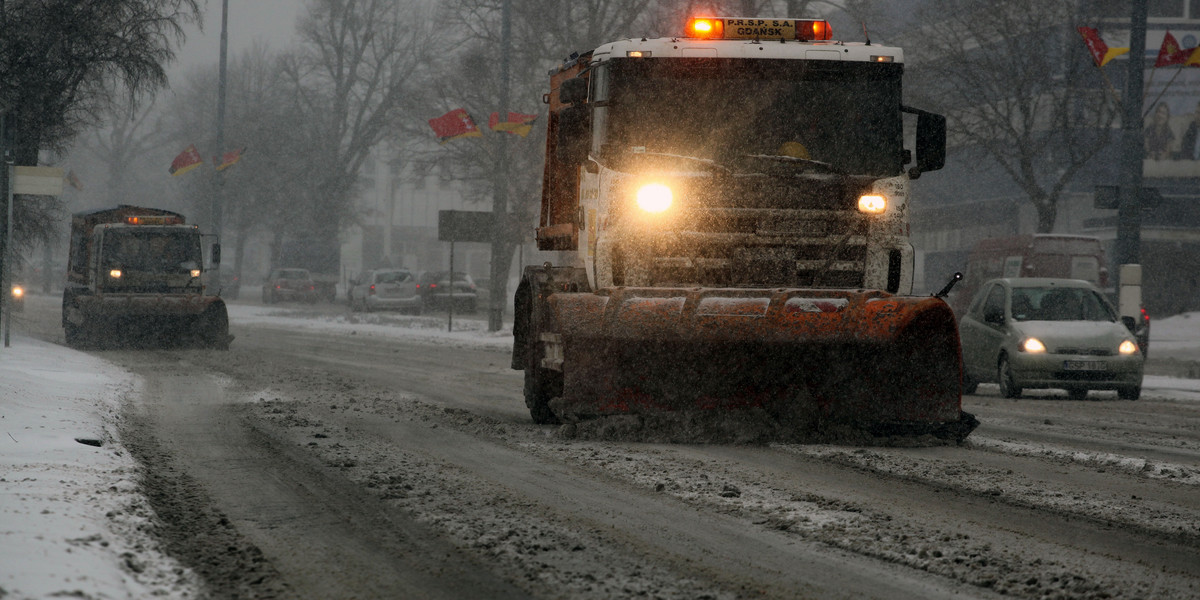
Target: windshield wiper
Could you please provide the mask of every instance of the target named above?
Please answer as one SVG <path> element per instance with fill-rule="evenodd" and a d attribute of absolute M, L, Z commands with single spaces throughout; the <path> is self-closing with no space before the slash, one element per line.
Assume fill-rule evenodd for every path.
<path fill-rule="evenodd" d="M 686 155 L 668 153 L 652 152 L 634 152 L 633 156 L 652 156 L 686 160 L 699 163 L 707 167 L 712 170 L 728 174 L 732 172 L 730 168 L 711 159 L 695 157 Z"/>
<path fill-rule="evenodd" d="M 830 163 L 816 160 L 783 155 L 750 154 L 746 154 L 745 157 L 784 163 L 798 164 L 820 168 L 829 173 L 840 175 L 848 175 L 846 171 Z"/>

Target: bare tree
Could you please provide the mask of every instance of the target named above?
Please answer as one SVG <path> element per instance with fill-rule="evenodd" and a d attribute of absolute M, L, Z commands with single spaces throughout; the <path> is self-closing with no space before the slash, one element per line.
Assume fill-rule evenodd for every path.
<path fill-rule="evenodd" d="M 320 163 L 308 165 L 303 206 L 296 207 L 308 220 L 300 225 L 305 232 L 330 242 L 336 240 L 340 229 L 355 218 L 352 201 L 358 172 L 374 147 L 395 131 L 411 93 L 415 92 L 417 75 L 438 48 L 429 31 L 432 21 L 421 14 L 421 9 L 401 0 L 313 0 L 299 25 L 301 49 L 281 62 L 282 73 L 290 85 L 294 106 L 304 118 L 304 143 L 320 152 Z"/>
<path fill-rule="evenodd" d="M 1063 192 L 1078 173 L 1108 142 L 1117 110 L 1073 28 L 1082 20 L 1071 0 L 1015 0 L 995 3 L 985 0 L 946 0 L 929 5 L 922 20 L 929 24 L 920 31 L 920 44 L 912 45 L 913 82 L 908 88 L 924 106 L 936 107 L 947 115 L 952 144 L 969 153 L 976 153 L 998 165 L 1022 191 L 1036 210 L 1038 232 L 1052 232 Z"/>
<path fill-rule="evenodd" d="M 240 279 L 246 242 L 254 232 L 265 230 L 276 232 L 296 230 L 308 225 L 310 217 L 293 209 L 294 200 L 306 196 L 311 170 L 323 168 L 324 150 L 309 145 L 308 118 L 292 100 L 295 84 L 281 73 L 282 56 L 274 54 L 264 45 L 255 44 L 229 63 L 227 87 L 228 110 L 225 120 L 226 148 L 216 148 L 214 139 L 217 68 L 198 69 L 188 74 L 169 110 L 172 146 L 176 151 L 194 142 L 207 154 L 215 157 L 236 149 L 244 149 L 243 159 L 223 172 L 223 194 L 228 218 L 225 243 L 234 250 L 226 256 L 232 259 L 231 273 Z M 198 214 L 208 210 L 217 181 L 211 164 L 200 171 L 185 175 L 181 187 L 186 200 Z"/>
<path fill-rule="evenodd" d="M 128 90 L 130 100 L 162 87 L 166 82 L 165 65 L 174 59 L 174 46 L 183 40 L 182 25 L 200 20 L 198 0 L 0 0 L 0 111 L 8 116 L 12 138 L 12 158 L 17 165 L 36 165 L 40 150 L 63 151 L 83 127 L 97 121 L 97 108 L 103 105 L 114 89 Z M 17 248 L 26 246 L 37 238 L 47 239 L 62 210 L 54 201 L 18 201 L 13 208 Z M 0 210 L 0 230 L 6 226 L 6 211 Z M 0 254 L 5 249 L 0 238 Z"/>

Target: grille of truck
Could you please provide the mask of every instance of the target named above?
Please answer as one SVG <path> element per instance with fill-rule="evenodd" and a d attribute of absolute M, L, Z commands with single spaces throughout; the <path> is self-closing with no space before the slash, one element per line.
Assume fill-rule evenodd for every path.
<path fill-rule="evenodd" d="M 749 287 L 760 286 L 858 288 L 863 285 L 867 253 L 863 216 L 856 211 L 828 210 L 791 211 L 776 209 L 708 209 L 702 217 L 681 220 L 687 225 L 661 236 L 649 264 L 652 285 L 690 285 L 724 287 Z"/>

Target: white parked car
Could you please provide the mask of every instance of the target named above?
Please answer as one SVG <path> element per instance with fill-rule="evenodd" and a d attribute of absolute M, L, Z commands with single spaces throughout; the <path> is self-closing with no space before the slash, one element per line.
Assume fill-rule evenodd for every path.
<path fill-rule="evenodd" d="M 1144 356 L 1132 331 L 1137 325 L 1133 317 L 1119 318 L 1117 311 L 1098 289 L 1084 280 L 1048 278 L 1008 278 L 990 280 L 983 285 L 959 324 L 963 355 L 964 393 L 973 393 L 979 382 L 998 382 L 1003 397 L 1016 399 L 1026 388 L 1053 388 L 1066 390 L 1072 399 L 1083 399 L 1090 390 L 1116 390 L 1121 399 L 1136 400 L 1140 396 L 1144 364 Z"/>
<path fill-rule="evenodd" d="M 422 309 L 422 299 L 418 292 L 416 276 L 406 269 L 379 269 L 365 272 L 359 278 L 352 280 L 348 295 L 350 309 L 355 311 L 394 310 L 406 310 L 420 315 Z"/>

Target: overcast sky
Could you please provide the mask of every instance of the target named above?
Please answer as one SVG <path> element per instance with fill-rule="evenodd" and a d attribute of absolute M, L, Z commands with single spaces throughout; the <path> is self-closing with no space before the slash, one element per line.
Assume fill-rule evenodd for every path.
<path fill-rule="evenodd" d="M 294 43 L 296 20 L 304 8 L 304 0 L 229 0 L 228 34 L 229 38 L 228 52 L 231 59 L 249 46 L 257 39 L 264 41 L 272 50 L 281 50 Z M 205 24 L 202 32 L 194 27 L 187 28 L 187 41 L 178 54 L 178 61 L 169 69 L 172 79 L 192 68 L 206 64 L 215 66 L 219 61 L 222 0 L 207 0 L 205 8 Z"/>

